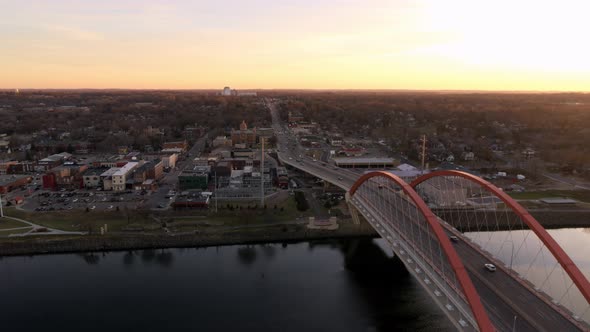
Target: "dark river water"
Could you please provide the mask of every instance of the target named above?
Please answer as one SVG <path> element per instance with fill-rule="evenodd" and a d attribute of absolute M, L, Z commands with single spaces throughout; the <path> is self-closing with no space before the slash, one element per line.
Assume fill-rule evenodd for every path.
<path fill-rule="evenodd" d="M 452 331 L 453 326 L 382 241 L 365 239 L 356 240 L 218 247 L 10 257 L 0 257 L 0 325 L 3 331 L 307 331 Z M 523 274 L 528 272 L 534 279 L 554 263 L 534 258 L 537 248 L 523 232 L 516 231 L 511 234 L 505 232 L 465 234 Z M 590 277 L 590 229 L 563 229 L 549 231 L 586 275 Z M 589 319 L 587 303 L 575 293 L 569 300 L 580 316 Z M 558 273 L 553 273 L 548 284 L 557 291 L 564 283 Z M 524 238 L 527 245 L 521 249 L 508 245 L 508 236 L 519 244 Z"/>
<path fill-rule="evenodd" d="M 24 257 L 5 257 L 0 259 L 0 325 L 3 331 L 250 331 L 442 331 L 453 330 L 452 326 L 427 295 L 379 240 L 348 240 L 306 243 L 153 250 L 83 254 L 48 255 Z"/>

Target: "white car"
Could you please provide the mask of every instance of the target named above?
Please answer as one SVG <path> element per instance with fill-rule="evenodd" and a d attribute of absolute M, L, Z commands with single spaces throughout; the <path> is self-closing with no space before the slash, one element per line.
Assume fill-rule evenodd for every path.
<path fill-rule="evenodd" d="M 96 206 L 93 206 L 89 209 L 93 210 L 96 209 Z"/>
<path fill-rule="evenodd" d="M 485 263 L 487 264 L 484 264 L 484 266 L 487 270 L 491 272 L 495 272 L 496 270 L 496 269 L 495 265 L 489 263 Z"/>

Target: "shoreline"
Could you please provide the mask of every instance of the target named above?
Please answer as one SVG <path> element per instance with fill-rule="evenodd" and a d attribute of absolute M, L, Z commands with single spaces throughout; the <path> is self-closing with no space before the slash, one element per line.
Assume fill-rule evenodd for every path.
<path fill-rule="evenodd" d="M 308 229 L 304 224 L 278 225 L 256 228 L 224 229 L 217 229 L 213 228 L 203 231 L 169 234 L 121 232 L 104 235 L 41 235 L 30 237 L 11 237 L 0 239 L 0 258 L 4 256 L 16 256 L 46 254 L 112 251 L 199 247 L 290 242 L 368 237 L 376 238 L 380 236 L 367 222 L 363 220 L 359 226 L 346 222 L 339 224 L 339 228 L 335 230 Z M 532 210 L 531 213 L 545 229 L 576 228 L 590 227 L 590 210 Z M 504 230 L 506 225 L 500 225 L 500 230 Z M 471 229 L 462 229 L 463 232 Z"/>
<path fill-rule="evenodd" d="M 113 251 L 179 248 L 204 247 L 289 242 L 298 242 L 316 240 L 344 239 L 370 237 L 375 238 L 379 235 L 367 225 L 358 225 L 360 226 L 341 228 L 334 231 L 301 229 L 297 227 L 286 231 L 265 229 L 265 232 L 251 231 L 241 231 L 225 233 L 218 233 L 171 235 L 135 234 L 99 235 L 89 235 L 68 237 L 62 236 L 58 237 L 42 236 L 31 238 L 11 238 L 7 241 L 0 241 L 0 257 L 9 256 L 21 256 L 47 254 Z"/>

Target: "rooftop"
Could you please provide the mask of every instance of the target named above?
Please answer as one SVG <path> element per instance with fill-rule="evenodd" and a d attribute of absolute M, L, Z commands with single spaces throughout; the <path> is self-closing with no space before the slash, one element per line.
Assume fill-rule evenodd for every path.
<path fill-rule="evenodd" d="M 124 167 L 119 168 L 116 172 L 111 175 L 115 176 L 121 176 L 125 175 L 130 171 L 135 168 L 138 164 L 137 162 L 128 162 L 128 163 L 123 166 Z"/>
<path fill-rule="evenodd" d="M 0 186 L 4 186 L 10 184 L 23 178 L 26 178 L 30 176 L 24 175 L 0 175 Z"/>

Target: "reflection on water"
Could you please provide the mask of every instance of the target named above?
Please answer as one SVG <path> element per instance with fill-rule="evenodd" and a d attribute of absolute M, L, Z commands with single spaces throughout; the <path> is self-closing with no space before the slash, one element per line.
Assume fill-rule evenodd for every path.
<path fill-rule="evenodd" d="M 231 246 L 223 247 L 152 250 L 17 257 L 6 257 L 0 261 L 0 270 L 4 286 L 0 288 L 0 307 L 5 330 L 36 330 L 58 328 L 65 331 L 142 330 L 173 330 L 230 331 L 234 330 L 271 331 L 331 331 L 454 330 L 446 318 L 383 243 L 377 240 L 351 240 L 302 243 Z"/>
<path fill-rule="evenodd" d="M 565 271 L 553 256 L 532 231 L 473 232 L 464 234 L 501 262 L 508 268 L 511 268 L 524 278 L 532 283 L 535 287 L 549 295 L 559 304 L 569 309 L 576 315 L 590 322 L 590 312 L 588 304 L 583 296 L 577 289 Z M 547 230 L 550 234 L 573 260 L 587 278 L 590 278 L 590 229 L 579 228 L 577 229 L 563 229 Z"/>

